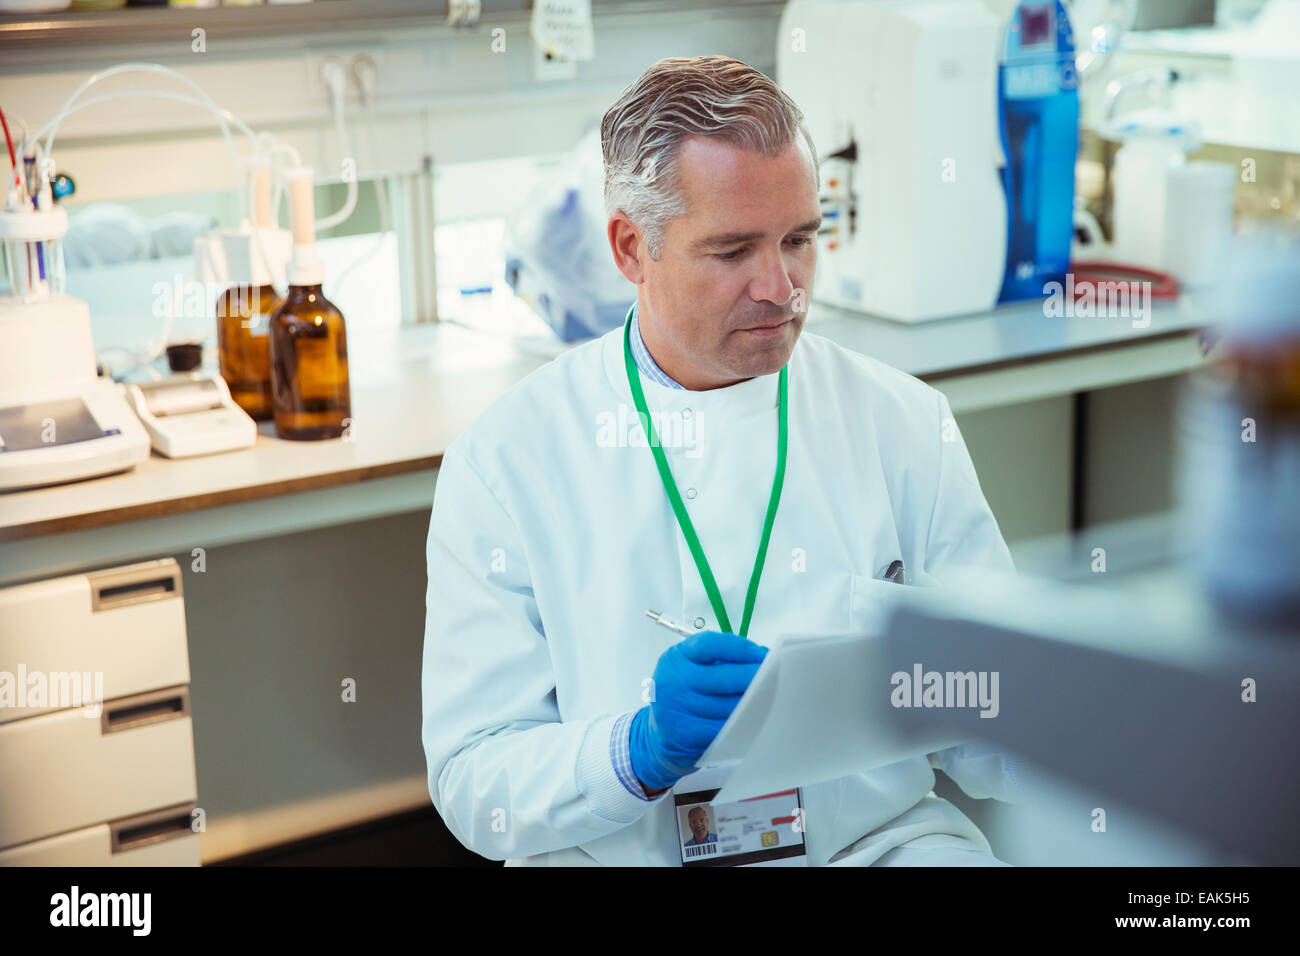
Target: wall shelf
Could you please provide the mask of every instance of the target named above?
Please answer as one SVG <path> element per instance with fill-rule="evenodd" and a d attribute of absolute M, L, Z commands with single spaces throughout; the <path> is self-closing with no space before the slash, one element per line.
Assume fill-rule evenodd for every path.
<path fill-rule="evenodd" d="M 402 28 L 454 28 L 447 26 L 448 0 L 317 0 L 313 2 L 201 8 L 156 6 L 123 8 L 106 11 L 66 11 L 57 13 L 0 15 L 0 51 L 17 51 L 21 47 L 39 43 L 42 48 L 89 46 L 137 46 L 183 39 L 188 44 L 192 29 L 202 26 L 209 44 L 216 40 L 287 39 L 297 37 Z M 642 14 L 703 8 L 781 6 L 779 0 L 709 0 L 703 3 L 686 0 L 592 0 L 596 16 L 613 13 Z M 482 0 L 481 25 L 527 18 L 531 10 L 531 0 Z"/>
<path fill-rule="evenodd" d="M 29 14 L 0 16 L 0 49 L 18 44 L 39 43 L 44 46 L 113 45 L 165 42 L 188 36 L 195 27 L 203 27 L 209 39 L 248 38 L 419 25 L 430 26 L 445 22 L 447 4 L 418 0 L 318 0 L 318 2 L 201 8 L 155 6 L 122 8 L 108 11 L 69 11 L 37 15 Z"/>

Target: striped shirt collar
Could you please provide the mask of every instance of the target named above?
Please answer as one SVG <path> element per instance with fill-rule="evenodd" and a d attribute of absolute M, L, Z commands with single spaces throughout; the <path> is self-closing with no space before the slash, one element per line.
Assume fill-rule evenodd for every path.
<path fill-rule="evenodd" d="M 678 383 L 661 370 L 647 350 L 639 330 L 637 310 L 634 306 L 630 338 L 630 344 L 634 359 L 641 374 L 661 386 L 685 391 L 685 387 Z"/>

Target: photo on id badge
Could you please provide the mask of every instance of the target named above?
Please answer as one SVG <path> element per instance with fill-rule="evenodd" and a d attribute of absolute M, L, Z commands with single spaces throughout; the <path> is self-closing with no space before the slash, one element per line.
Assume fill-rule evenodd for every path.
<path fill-rule="evenodd" d="M 729 773 L 728 768 L 704 768 L 681 779 L 673 789 L 673 803 L 677 824 L 679 849 L 683 867 L 747 866 L 757 865 L 806 866 L 806 851 L 800 795 L 797 788 L 726 804 L 712 804 L 712 799 L 720 790 Z"/>

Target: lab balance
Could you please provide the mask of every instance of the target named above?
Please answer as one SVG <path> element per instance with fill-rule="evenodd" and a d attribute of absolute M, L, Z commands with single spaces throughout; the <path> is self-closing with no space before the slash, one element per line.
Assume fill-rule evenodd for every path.
<path fill-rule="evenodd" d="M 12 209 L 0 212 L 0 233 L 10 288 L 0 291 L 0 492 L 89 478 L 130 469 L 150 456 L 150 438 L 127 403 L 120 386 L 97 375 L 88 305 L 63 293 L 64 275 L 59 240 L 67 233 L 67 211 L 53 206 L 46 209 Z"/>

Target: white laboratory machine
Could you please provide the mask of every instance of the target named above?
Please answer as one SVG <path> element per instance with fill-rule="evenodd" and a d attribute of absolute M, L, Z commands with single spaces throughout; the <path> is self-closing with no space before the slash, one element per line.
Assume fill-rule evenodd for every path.
<path fill-rule="evenodd" d="M 42 209 L 13 207 L 0 211 L 0 243 L 3 247 L 9 289 L 0 289 L 0 491 L 60 483 L 127 470 L 150 456 L 150 439 L 126 403 L 119 385 L 98 376 L 87 304 L 63 293 L 63 269 L 59 241 L 67 232 L 67 212 L 49 203 Z"/>
<path fill-rule="evenodd" d="M 980 0 L 790 0 L 783 14 L 777 42 L 777 80 L 805 114 L 807 127 L 820 156 L 823 223 L 814 300 L 903 322 L 913 322 L 989 310 L 997 303 L 1006 261 L 1006 199 L 999 171 L 1003 161 L 999 130 L 997 47 L 1001 24 Z"/>
<path fill-rule="evenodd" d="M 149 434 L 154 449 L 164 456 L 173 459 L 230 451 L 254 445 L 257 435 L 255 421 L 234 402 L 224 380 L 218 375 L 192 373 L 158 381 L 126 385 L 128 400 Z"/>

